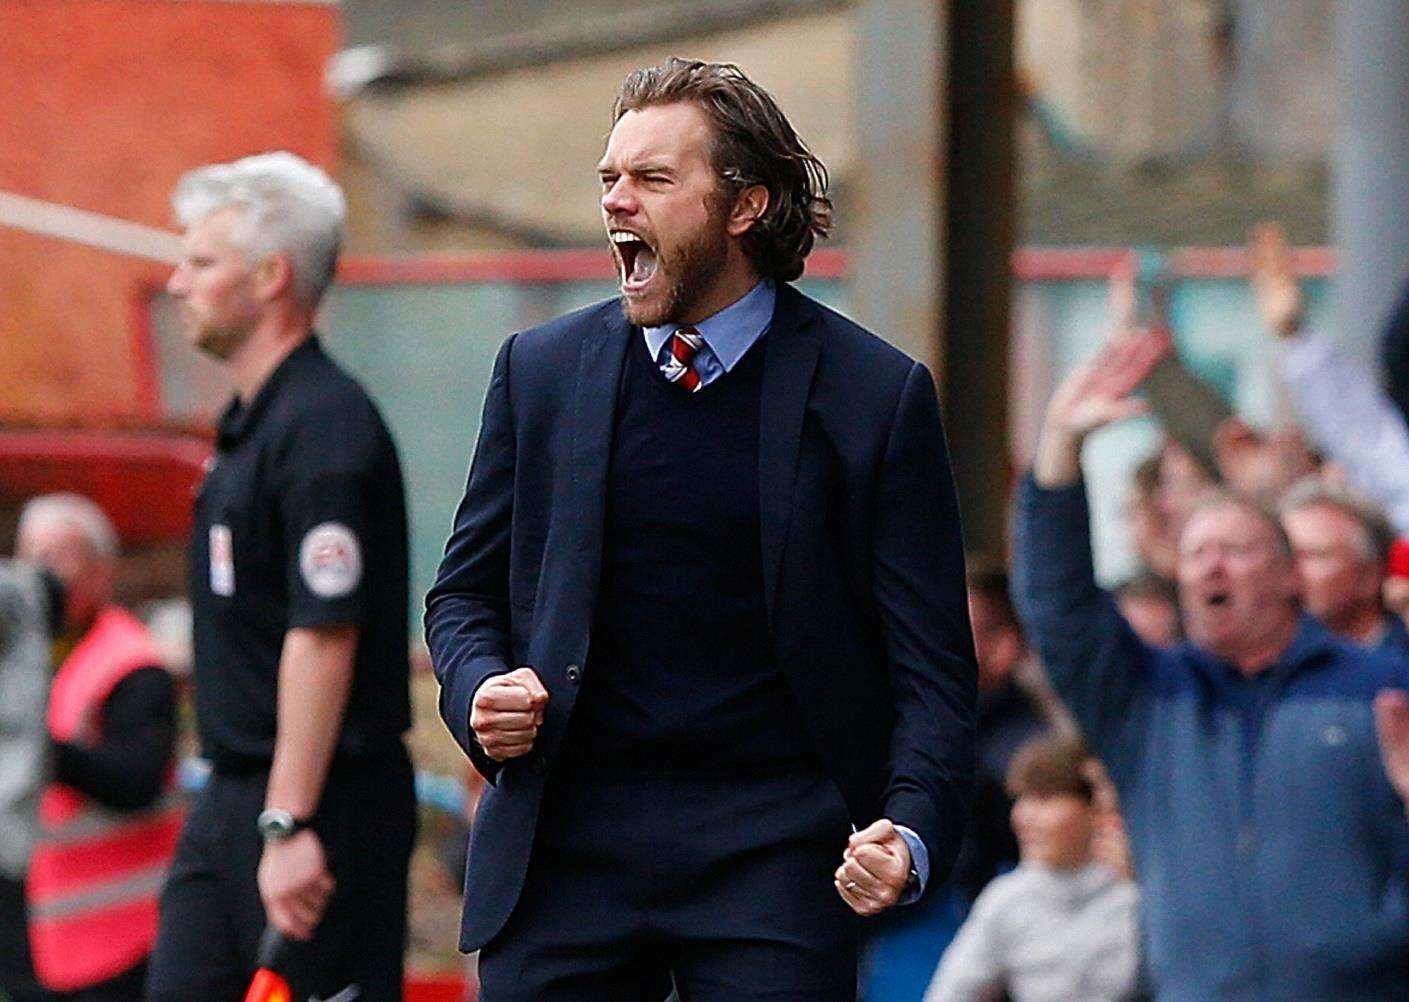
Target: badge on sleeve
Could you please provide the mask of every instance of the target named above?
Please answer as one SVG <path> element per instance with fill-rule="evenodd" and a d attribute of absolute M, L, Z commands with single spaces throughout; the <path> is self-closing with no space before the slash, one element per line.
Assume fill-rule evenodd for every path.
<path fill-rule="evenodd" d="M 235 591 L 235 576 L 233 556 L 233 540 L 230 526 L 221 524 L 211 524 L 209 531 L 209 566 L 210 588 L 214 594 L 226 597 L 234 596 Z"/>
<path fill-rule="evenodd" d="M 336 522 L 325 522 L 309 530 L 300 545 L 299 560 L 301 574 L 309 591 L 320 598 L 331 599 L 348 595 L 359 585 L 362 574 L 362 560 L 357 536 L 346 525 Z"/>

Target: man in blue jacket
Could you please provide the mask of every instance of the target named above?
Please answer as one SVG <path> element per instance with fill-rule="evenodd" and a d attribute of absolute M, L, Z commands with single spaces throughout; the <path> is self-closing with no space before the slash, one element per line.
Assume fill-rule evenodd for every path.
<path fill-rule="evenodd" d="M 1160 1000 L 1400 1000 L 1409 984 L 1409 830 L 1404 807 L 1409 788 L 1409 665 L 1343 641 L 1301 612 L 1295 560 L 1277 518 L 1234 496 L 1213 497 L 1191 515 L 1180 538 L 1178 582 L 1188 641 L 1169 649 L 1153 649 L 1139 640 L 1094 580 L 1086 501 L 1079 466 L 1080 446 L 1089 432 L 1144 409 L 1131 395 L 1155 360 L 1141 339 L 1119 339 L 1062 384 L 1050 404 L 1031 471 L 1020 483 L 1017 500 L 1016 595 L 1030 638 L 1119 789 L 1144 894 L 1148 965 Z"/>
<path fill-rule="evenodd" d="M 933 382 L 925 367 L 791 288 L 814 241 L 828 226 L 825 174 L 768 95 L 732 66 L 675 60 L 627 78 L 599 172 L 603 220 L 618 263 L 622 296 L 509 338 L 496 360 L 469 482 L 425 614 L 447 726 L 488 781 L 469 848 L 462 949 L 478 949 L 485 1002 L 568 1000 L 659 1001 L 675 986 L 686 1002 L 855 1000 L 857 915 L 874 915 L 943 881 L 959 845 L 972 769 L 975 677 L 957 512 Z"/>

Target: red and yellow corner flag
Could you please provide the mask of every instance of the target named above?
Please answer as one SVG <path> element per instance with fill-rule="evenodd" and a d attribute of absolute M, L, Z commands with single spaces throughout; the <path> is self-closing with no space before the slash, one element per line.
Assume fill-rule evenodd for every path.
<path fill-rule="evenodd" d="M 292 991 L 287 981 L 275 969 L 286 943 L 277 929 L 271 925 L 266 927 L 260 943 L 257 958 L 258 968 L 244 997 L 244 1002 L 292 1002 Z"/>
<path fill-rule="evenodd" d="M 272 970 L 261 968 L 256 973 L 244 998 L 244 1002 L 292 1002 L 291 990 L 284 978 Z"/>

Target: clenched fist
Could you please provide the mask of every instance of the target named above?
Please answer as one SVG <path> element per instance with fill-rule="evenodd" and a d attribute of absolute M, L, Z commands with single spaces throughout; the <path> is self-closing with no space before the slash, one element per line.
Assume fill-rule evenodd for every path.
<path fill-rule="evenodd" d="M 531 750 L 542 721 L 549 694 L 534 671 L 528 667 L 521 667 L 512 672 L 491 677 L 480 686 L 474 697 L 470 717 L 470 725 L 476 739 L 490 759 L 500 763 L 526 754 Z"/>
<path fill-rule="evenodd" d="M 881 819 L 850 837 L 841 865 L 834 874 L 835 887 L 842 898 L 859 916 L 869 916 L 877 914 L 896 904 L 907 886 L 911 864 L 910 848 L 889 819 Z"/>

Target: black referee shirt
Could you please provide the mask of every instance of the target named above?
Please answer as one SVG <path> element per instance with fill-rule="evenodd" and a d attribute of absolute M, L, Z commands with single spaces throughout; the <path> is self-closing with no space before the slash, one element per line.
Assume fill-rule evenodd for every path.
<path fill-rule="evenodd" d="M 189 593 L 192 606 L 197 719 L 205 754 L 221 772 L 267 768 L 275 749 L 278 664 L 286 631 L 296 627 L 355 625 L 361 630 L 349 702 L 337 754 L 360 757 L 388 750 L 409 725 L 407 528 L 403 484 L 396 450 L 378 411 L 362 387 L 325 354 L 313 336 L 282 362 L 247 405 L 234 399 L 219 421 L 216 455 L 197 496 L 189 557 Z"/>

